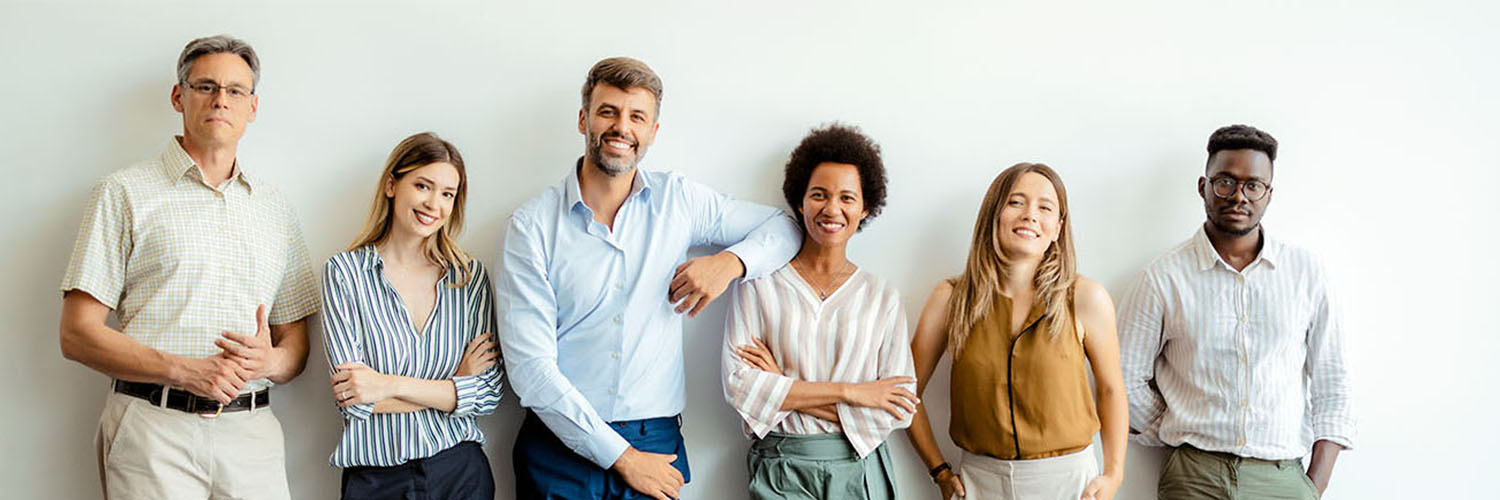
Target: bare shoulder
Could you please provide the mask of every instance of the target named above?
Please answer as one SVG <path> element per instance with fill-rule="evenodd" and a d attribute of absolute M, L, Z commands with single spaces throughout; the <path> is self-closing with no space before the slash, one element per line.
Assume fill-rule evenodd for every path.
<path fill-rule="evenodd" d="M 928 303 L 947 303 L 953 293 L 954 287 L 951 279 L 942 279 L 935 287 L 929 296 Z"/>
<path fill-rule="evenodd" d="M 1113 308 L 1112 300 L 1107 289 L 1100 283 L 1089 278 L 1080 276 L 1074 288 L 1074 301 L 1079 313 L 1085 316 L 1102 313 L 1111 312 Z"/>

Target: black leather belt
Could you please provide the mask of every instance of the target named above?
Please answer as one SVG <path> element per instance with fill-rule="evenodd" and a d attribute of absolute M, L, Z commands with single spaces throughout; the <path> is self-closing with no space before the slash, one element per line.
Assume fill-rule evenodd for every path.
<path fill-rule="evenodd" d="M 215 399 L 202 397 L 182 389 L 165 390 L 165 386 L 157 384 L 116 380 L 114 384 L 114 391 L 123 394 L 144 399 L 154 405 L 162 406 L 162 394 L 166 393 L 165 407 L 189 413 L 216 415 L 223 412 L 245 411 L 270 406 L 269 388 L 257 392 L 240 396 L 227 404 L 221 404 Z"/>

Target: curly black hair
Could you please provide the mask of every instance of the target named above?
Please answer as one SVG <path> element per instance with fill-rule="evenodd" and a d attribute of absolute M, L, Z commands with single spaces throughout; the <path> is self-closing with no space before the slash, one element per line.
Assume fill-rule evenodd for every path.
<path fill-rule="evenodd" d="M 1212 133 L 1207 144 L 1208 160 L 1206 166 L 1211 163 L 1214 156 L 1218 151 L 1229 150 L 1248 149 L 1260 151 L 1266 154 L 1273 164 L 1277 156 L 1278 141 L 1268 133 L 1248 125 L 1237 124 L 1221 127 Z"/>
<path fill-rule="evenodd" d="M 787 203 L 793 211 L 799 214 L 798 220 L 801 225 L 800 207 L 812 174 L 818 165 L 829 162 L 855 165 L 860 179 L 860 186 L 867 215 L 858 225 L 857 230 L 862 230 L 866 224 L 880 213 L 885 203 L 887 179 L 879 146 L 856 127 L 836 122 L 811 131 L 794 150 L 785 168 L 785 177 L 782 188 Z"/>

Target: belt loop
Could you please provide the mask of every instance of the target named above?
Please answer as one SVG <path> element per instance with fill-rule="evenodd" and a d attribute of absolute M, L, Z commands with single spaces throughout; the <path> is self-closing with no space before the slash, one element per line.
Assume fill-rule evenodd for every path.
<path fill-rule="evenodd" d="M 164 385 L 163 384 L 161 394 L 161 400 L 158 402 L 153 402 L 158 406 L 162 408 L 167 408 L 167 404 L 169 393 L 171 389 L 170 386 Z"/>
<path fill-rule="evenodd" d="M 259 392 L 252 392 L 250 395 L 250 402 L 249 411 L 253 413 L 256 408 L 256 396 Z"/>

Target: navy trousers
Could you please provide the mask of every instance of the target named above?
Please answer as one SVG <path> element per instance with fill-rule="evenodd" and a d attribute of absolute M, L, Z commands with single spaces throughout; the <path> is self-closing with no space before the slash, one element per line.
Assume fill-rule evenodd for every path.
<path fill-rule="evenodd" d="M 490 465 L 480 445 L 471 441 L 465 441 L 430 457 L 409 461 L 403 464 L 389 467 L 350 467 L 343 470 L 342 477 L 341 498 L 347 500 L 491 500 L 495 497 L 495 487 Z"/>
<path fill-rule="evenodd" d="M 513 462 L 516 480 L 516 499 L 573 500 L 634 500 L 650 498 L 628 486 L 616 471 L 603 469 L 567 448 L 534 413 L 528 410 L 513 448 Z M 615 422 L 608 424 L 637 450 L 662 454 L 677 454 L 677 460 L 671 464 L 680 471 L 686 481 L 691 480 L 686 451 L 678 417 L 665 417 L 633 421 Z"/>

